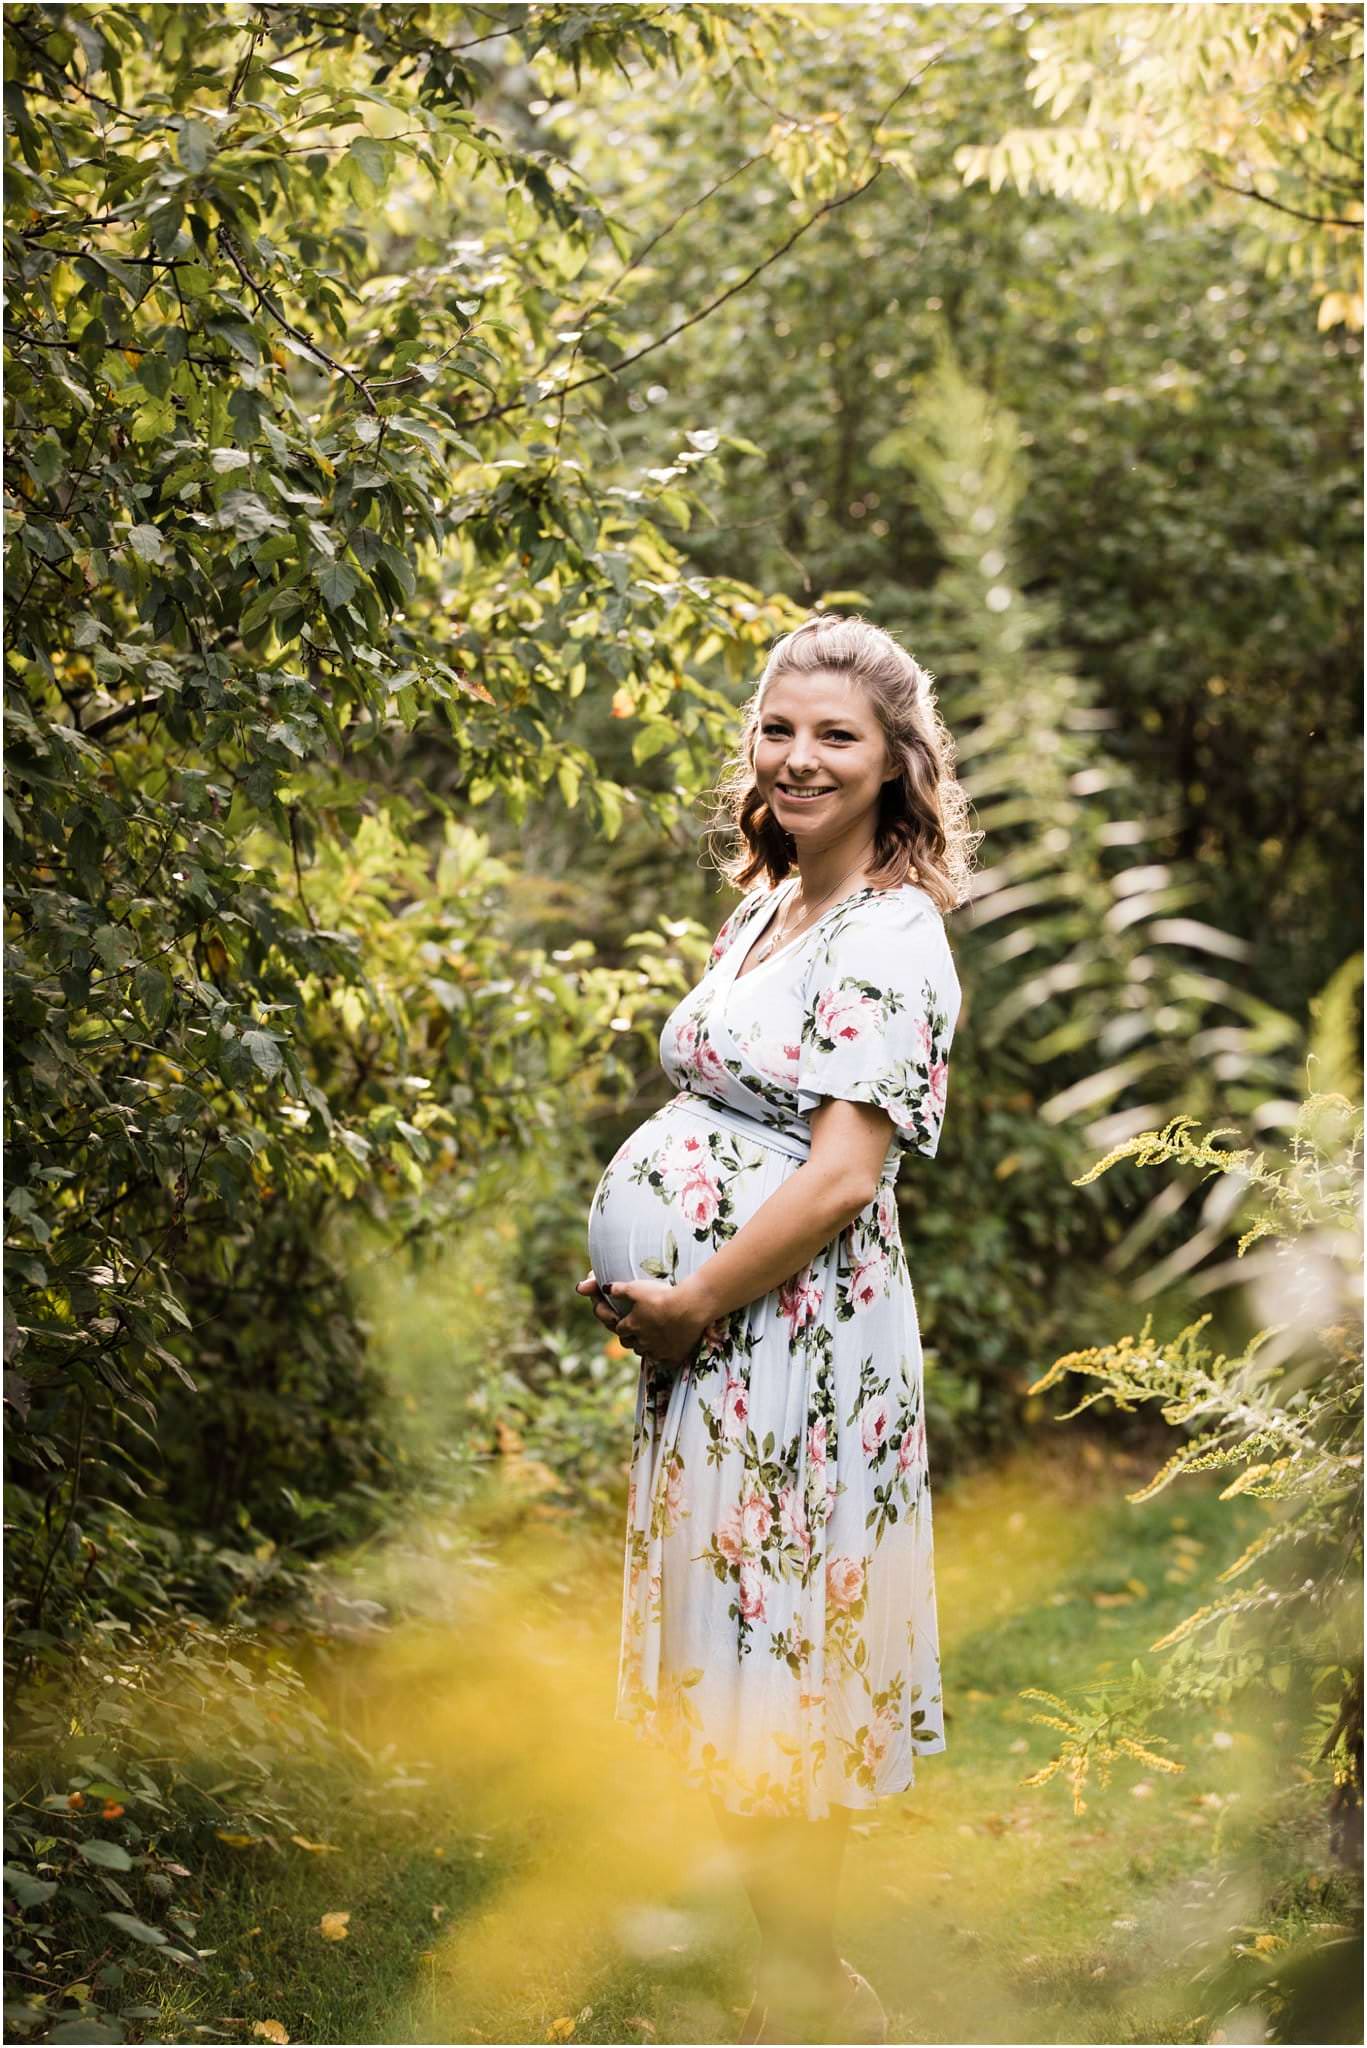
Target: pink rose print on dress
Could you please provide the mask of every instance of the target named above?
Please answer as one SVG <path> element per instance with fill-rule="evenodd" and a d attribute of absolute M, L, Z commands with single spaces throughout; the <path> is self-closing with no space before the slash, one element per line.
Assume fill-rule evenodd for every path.
<path fill-rule="evenodd" d="M 930 1067 L 928 1076 L 930 1100 L 937 1115 L 942 1117 L 945 1109 L 947 1090 L 947 1061 L 941 1059 Z"/>
<path fill-rule="evenodd" d="M 677 1192 L 691 1179 L 706 1170 L 710 1162 L 710 1152 L 703 1135 L 672 1136 L 655 1156 L 653 1164 L 667 1190 L 672 1193 Z"/>
<path fill-rule="evenodd" d="M 819 1521 L 822 1517 L 821 1509 L 815 1504 L 820 1491 L 824 1486 L 824 1519 L 828 1522 L 834 1510 L 838 1489 L 837 1475 L 828 1463 L 828 1426 L 824 1416 L 810 1426 L 808 1437 L 809 1493 L 812 1500 L 812 1511 Z"/>
<path fill-rule="evenodd" d="M 758 1072 L 767 1078 L 784 1085 L 795 1086 L 799 1078 L 800 1046 L 784 1044 L 758 1039 L 741 1039 L 741 1048 Z"/>
<path fill-rule="evenodd" d="M 630 1481 L 628 1492 L 627 1514 L 628 1524 L 634 1523 L 638 1492 L 638 1481 L 634 1478 Z"/>
<path fill-rule="evenodd" d="M 861 1413 L 861 1439 L 865 1454 L 871 1457 L 880 1453 L 888 1440 L 891 1426 L 891 1417 L 886 1399 L 880 1396 L 867 1402 Z"/>
<path fill-rule="evenodd" d="M 778 1315 L 788 1322 L 791 1336 L 795 1337 L 798 1332 L 816 1319 L 823 1300 L 823 1291 L 812 1279 L 809 1267 L 778 1291 Z"/>
<path fill-rule="evenodd" d="M 759 1493 L 751 1493 L 741 1502 L 740 1515 L 743 1541 L 748 1551 L 760 1548 L 768 1535 L 773 1523 L 773 1513 L 767 1501 Z"/>
<path fill-rule="evenodd" d="M 880 1188 L 877 1200 L 877 1222 L 880 1235 L 886 1239 L 891 1239 L 898 1233 L 899 1221 L 895 1194 L 890 1184 L 884 1183 Z"/>
<path fill-rule="evenodd" d="M 824 991 L 816 1002 L 814 1015 L 819 1036 L 837 1044 L 857 1043 L 869 1029 L 878 1024 L 878 1007 L 857 989 L 839 988 Z"/>
<path fill-rule="evenodd" d="M 862 1561 L 843 1555 L 829 1559 L 826 1576 L 827 1596 L 831 1605 L 842 1611 L 855 1606 L 864 1589 L 865 1567 Z"/>
<path fill-rule="evenodd" d="M 722 1409 L 722 1430 L 727 1440 L 736 1441 L 744 1436 L 749 1417 L 749 1402 L 747 1390 L 742 1382 L 728 1377 L 723 1394 Z"/>
<path fill-rule="evenodd" d="M 723 1316 L 707 1326 L 700 1341 L 699 1350 L 699 1357 L 705 1361 L 728 1348 L 728 1318 Z"/>
<path fill-rule="evenodd" d="M 879 1248 L 856 1264 L 851 1274 L 850 1289 L 851 1306 L 856 1313 L 866 1312 L 888 1293 L 889 1270 L 885 1256 Z"/>
<path fill-rule="evenodd" d="M 786 1542 L 799 1548 L 805 1557 L 810 1554 L 811 1537 L 801 1499 L 796 1489 L 790 1486 L 783 1489 L 780 1495 L 779 1506 L 780 1527 Z"/>
<path fill-rule="evenodd" d="M 716 1544 L 720 1553 L 729 1564 L 738 1565 L 741 1560 L 743 1544 L 741 1509 L 737 1506 L 729 1510 L 720 1523 L 716 1532 Z"/>
<path fill-rule="evenodd" d="M 903 1434 L 899 1448 L 898 1469 L 902 1474 L 923 1461 L 925 1449 L 925 1427 L 923 1418 L 918 1417 L 917 1422 Z"/>
<path fill-rule="evenodd" d="M 862 1748 L 862 1762 L 868 1768 L 875 1771 L 885 1758 L 897 1732 L 896 1727 L 886 1714 L 881 1713 L 876 1716 L 866 1731 Z"/>
<path fill-rule="evenodd" d="M 684 1472 L 681 1464 L 673 1463 L 667 1468 L 665 1495 L 667 1511 L 671 1517 L 679 1516 L 684 1504 Z"/>
<path fill-rule="evenodd" d="M 759 1565 L 747 1562 L 741 1565 L 739 1581 L 739 1609 L 741 1617 L 748 1621 L 763 1621 L 766 1617 L 764 1586 Z"/>
<path fill-rule="evenodd" d="M 727 1078 L 724 1064 L 695 1019 L 688 1019 L 676 1027 L 676 1062 L 682 1068 L 689 1069 L 702 1080 L 723 1081 Z"/>
<path fill-rule="evenodd" d="M 697 1229 L 706 1229 L 715 1219 L 720 1206 L 720 1193 L 714 1178 L 706 1172 L 699 1172 L 686 1181 L 679 1194 L 680 1206 L 689 1222 Z"/>
<path fill-rule="evenodd" d="M 923 1017 L 918 1019 L 914 1027 L 914 1035 L 917 1054 L 922 1061 L 930 1061 L 934 1048 L 934 1041 L 932 1029 L 928 1020 Z"/>

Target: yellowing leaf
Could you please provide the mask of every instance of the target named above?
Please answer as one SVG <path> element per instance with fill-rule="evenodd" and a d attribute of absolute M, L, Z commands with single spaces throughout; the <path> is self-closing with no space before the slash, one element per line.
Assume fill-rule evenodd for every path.
<path fill-rule="evenodd" d="M 349 1932 L 350 1911 L 335 1911 L 323 1914 L 319 1924 L 319 1930 L 325 1938 L 331 1941 L 341 1941 L 348 1938 Z"/>
<path fill-rule="evenodd" d="M 305 1850 L 315 1854 L 341 1853 L 340 1848 L 336 1845 L 312 1842 L 300 1835 L 294 1834 L 290 1838 L 293 1843 Z"/>
<path fill-rule="evenodd" d="M 635 707 L 631 693 L 624 688 L 620 688 L 614 694 L 611 704 L 611 715 L 616 718 L 626 718 L 633 715 Z"/>
<path fill-rule="evenodd" d="M 220 1829 L 215 1831 L 217 1838 L 229 1846 L 236 1848 L 244 1848 L 254 1846 L 261 1838 Z"/>
<path fill-rule="evenodd" d="M 575 2020 L 570 2017 L 561 2017 L 554 2021 L 548 2030 L 546 2037 L 547 2042 L 558 2042 L 572 2039 L 575 2032 Z"/>
<path fill-rule="evenodd" d="M 291 2037 L 279 2021 L 269 2020 L 255 2022 L 252 2031 L 254 2038 L 277 2044 L 289 2044 Z"/>

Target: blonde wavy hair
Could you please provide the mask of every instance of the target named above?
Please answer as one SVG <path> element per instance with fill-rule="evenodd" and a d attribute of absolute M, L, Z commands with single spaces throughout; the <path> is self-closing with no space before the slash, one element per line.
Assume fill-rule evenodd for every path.
<path fill-rule="evenodd" d="M 755 747 L 767 688 L 781 674 L 829 672 L 850 677 L 866 689 L 893 761 L 900 763 L 900 773 L 884 784 L 880 799 L 870 883 L 891 887 L 910 881 L 926 891 L 944 913 L 967 900 L 975 850 L 983 835 L 970 827 L 968 797 L 955 775 L 956 745 L 940 717 L 933 692 L 933 678 L 889 632 L 856 616 L 823 611 L 783 636 L 771 649 L 756 690 L 743 707 L 740 743 L 712 793 L 714 808 L 706 833 L 711 863 L 741 891 L 762 874 L 774 885 L 792 870 L 796 845 L 761 796 L 754 775 Z"/>

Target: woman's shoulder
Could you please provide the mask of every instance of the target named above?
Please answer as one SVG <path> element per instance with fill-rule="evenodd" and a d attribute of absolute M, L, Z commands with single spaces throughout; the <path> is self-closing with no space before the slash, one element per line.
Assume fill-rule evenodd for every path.
<path fill-rule="evenodd" d="M 908 882 L 886 887 L 871 887 L 857 898 L 856 908 L 869 918 L 901 928 L 926 921 L 943 930 L 944 918 L 939 906 L 931 895 L 918 885 Z"/>
<path fill-rule="evenodd" d="M 830 918 L 816 952 L 828 967 L 841 967 L 846 962 L 877 962 L 891 967 L 916 961 L 925 969 L 935 962 L 935 972 L 953 976 L 953 957 L 943 915 L 933 896 L 916 884 L 904 883 L 883 888 L 870 887 L 857 893 Z M 858 965 L 848 971 L 863 971 Z"/>

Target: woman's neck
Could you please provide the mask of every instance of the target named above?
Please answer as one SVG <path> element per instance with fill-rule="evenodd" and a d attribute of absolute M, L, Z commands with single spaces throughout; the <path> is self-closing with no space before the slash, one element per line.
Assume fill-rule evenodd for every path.
<path fill-rule="evenodd" d="M 800 875 L 800 896 L 803 903 L 812 903 L 837 890 L 842 883 L 851 888 L 859 885 L 861 874 L 872 866 L 875 856 L 875 840 L 866 832 L 854 829 L 826 847 L 808 852 L 798 849 L 795 863 Z"/>

